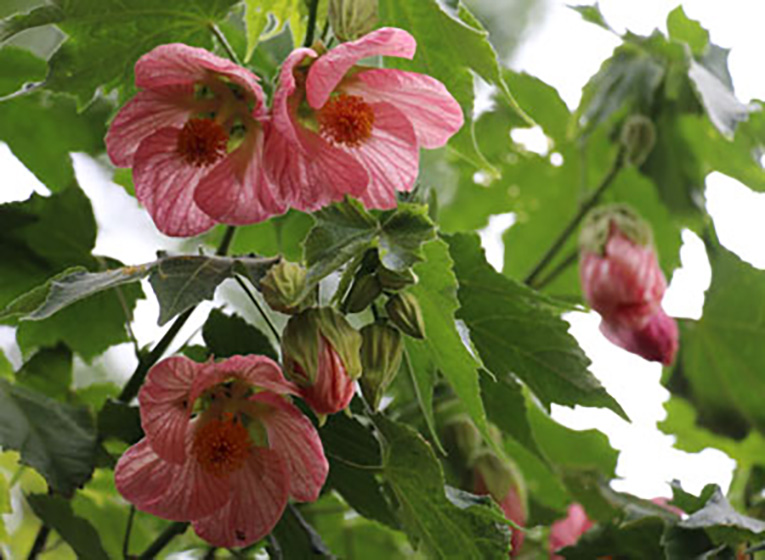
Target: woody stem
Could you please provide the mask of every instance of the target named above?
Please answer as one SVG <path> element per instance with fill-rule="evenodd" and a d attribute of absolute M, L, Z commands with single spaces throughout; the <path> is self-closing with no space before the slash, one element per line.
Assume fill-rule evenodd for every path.
<path fill-rule="evenodd" d="M 552 245 L 524 280 L 525 284 L 534 286 L 537 278 L 540 274 L 554 258 L 567 242 L 569 238 L 575 231 L 587 213 L 597 204 L 604 193 L 613 182 L 620 170 L 624 167 L 625 161 L 625 149 L 621 147 L 611 167 L 606 175 L 598 186 L 586 200 L 580 205 L 579 209 L 555 240 Z"/>
<path fill-rule="evenodd" d="M 306 34 L 303 46 L 305 47 L 309 47 L 313 44 L 314 40 L 319 0 L 311 0 L 309 8 L 309 13 Z"/>
<path fill-rule="evenodd" d="M 165 529 L 155 540 L 138 558 L 138 560 L 146 560 L 155 558 L 160 551 L 174 538 L 178 535 L 183 534 L 186 530 L 189 524 L 188 522 L 174 522 Z"/>

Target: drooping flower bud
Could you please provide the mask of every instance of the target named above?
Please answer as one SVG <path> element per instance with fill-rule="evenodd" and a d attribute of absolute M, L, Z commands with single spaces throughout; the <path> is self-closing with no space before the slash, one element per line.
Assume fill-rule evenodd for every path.
<path fill-rule="evenodd" d="M 364 274 L 366 275 L 357 276 L 343 303 L 343 309 L 349 313 L 357 313 L 362 311 L 368 307 L 382 292 L 382 288 L 379 281 L 375 275 L 371 274 Z"/>
<path fill-rule="evenodd" d="M 471 464 L 474 457 L 482 446 L 483 442 L 482 436 L 469 416 L 465 413 L 460 413 L 449 419 L 443 426 L 444 438 L 444 442 L 449 449 L 455 449 L 464 463 Z"/>
<path fill-rule="evenodd" d="M 655 126 L 651 120 L 645 116 L 636 114 L 627 118 L 622 127 L 621 131 L 620 140 L 625 150 L 625 155 L 627 163 L 636 166 L 640 166 L 647 158 L 650 154 L 655 144 L 656 138 Z"/>
<path fill-rule="evenodd" d="M 306 269 L 298 264 L 283 260 L 271 267 L 260 283 L 260 288 L 265 300 L 271 308 L 277 311 L 288 314 L 298 313 L 312 304 L 312 297 L 303 297 L 306 287 Z"/>
<path fill-rule="evenodd" d="M 403 342 L 401 334 L 396 328 L 380 323 L 373 323 L 362 328 L 360 332 L 362 339 L 361 354 L 362 374 L 360 381 L 362 393 L 373 410 L 377 410 L 381 398 L 384 392 L 397 375 L 401 363 L 403 352 Z"/>
<path fill-rule="evenodd" d="M 486 451 L 477 457 L 474 463 L 474 492 L 480 495 L 489 494 L 498 503 L 505 514 L 506 518 L 520 527 L 525 527 L 528 513 L 526 488 L 522 476 L 516 466 L 508 460 L 499 458 L 490 451 Z M 525 535 L 522 530 L 513 528 L 512 533 L 510 558 L 518 557 L 524 541 Z"/>
<path fill-rule="evenodd" d="M 407 292 L 401 292 L 391 296 L 386 304 L 385 308 L 391 321 L 404 333 L 412 337 L 420 339 L 424 338 L 425 329 L 420 307 L 415 296 Z"/>
<path fill-rule="evenodd" d="M 330 308 L 308 309 L 291 318 L 284 331 L 282 339 L 282 349 L 285 372 L 286 376 L 300 386 L 302 397 L 317 414 L 331 414 L 346 408 L 354 394 L 354 382 L 362 372 L 359 356 L 361 344 L 361 335 L 350 326 L 343 316 Z"/>
<path fill-rule="evenodd" d="M 377 24 L 378 18 L 378 0 L 330 0 L 328 10 L 328 17 L 335 35 L 340 41 L 350 41 L 355 40 L 373 30 Z"/>
<path fill-rule="evenodd" d="M 585 299 L 602 317 L 601 330 L 611 342 L 646 359 L 669 364 L 674 358 L 678 345 L 678 331 L 674 320 L 666 315 L 660 307 L 666 287 L 666 280 L 659 266 L 651 241 L 651 230 L 634 211 L 623 205 L 614 205 L 595 210 L 587 219 L 580 238 L 580 277 Z"/>
<path fill-rule="evenodd" d="M 397 291 L 416 283 L 417 279 L 415 275 L 409 268 L 402 271 L 393 271 L 381 265 L 377 270 L 377 276 L 381 285 L 384 290 Z"/>

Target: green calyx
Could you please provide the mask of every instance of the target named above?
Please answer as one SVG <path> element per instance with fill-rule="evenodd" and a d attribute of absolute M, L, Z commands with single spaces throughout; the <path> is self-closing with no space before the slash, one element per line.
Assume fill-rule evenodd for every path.
<path fill-rule="evenodd" d="M 352 313 L 357 313 L 362 311 L 368 307 L 382 292 L 382 287 L 376 276 L 372 274 L 364 274 L 366 275 L 357 276 L 343 302 L 342 307 L 345 312 Z"/>
<path fill-rule="evenodd" d="M 360 332 L 362 339 L 361 354 L 362 374 L 360 382 L 363 395 L 372 408 L 376 410 L 384 392 L 397 375 L 401 363 L 403 352 L 403 342 L 401 334 L 396 328 L 380 323 L 373 323 L 362 328 Z"/>
<path fill-rule="evenodd" d="M 444 424 L 443 429 L 445 442 L 449 448 L 456 449 L 463 462 L 468 465 L 483 446 L 483 438 L 468 414 L 463 412 L 457 414 L 451 418 Z"/>
<path fill-rule="evenodd" d="M 404 333 L 414 338 L 422 339 L 425 335 L 424 323 L 421 310 L 418 302 L 415 296 L 407 292 L 399 292 L 389 298 L 385 308 L 390 320 Z"/>
<path fill-rule="evenodd" d="M 285 372 L 288 378 L 303 386 L 310 386 L 315 382 L 318 371 L 320 344 L 320 337 L 324 338 L 332 347 L 342 360 L 346 373 L 353 379 L 359 378 L 362 371 L 359 354 L 361 346 L 361 335 L 351 327 L 343 315 L 328 307 L 308 309 L 292 317 L 285 328 L 282 338 L 282 347 Z"/>
<path fill-rule="evenodd" d="M 341 41 L 352 41 L 370 32 L 376 27 L 378 20 L 378 0 L 330 0 L 328 8 L 328 18 L 336 37 Z"/>
<path fill-rule="evenodd" d="M 271 308 L 282 313 L 291 314 L 298 313 L 313 303 L 314 296 L 304 296 L 306 285 L 306 269 L 298 264 L 283 260 L 271 268 L 259 284 L 265 300 Z"/>
<path fill-rule="evenodd" d="M 604 255 L 605 247 L 612 233 L 612 227 L 635 243 L 642 246 L 649 246 L 653 244 L 653 237 L 650 225 L 640 217 L 638 213 L 626 204 L 611 204 L 598 207 L 589 212 L 583 223 L 579 238 L 579 246 L 581 251 Z"/>
<path fill-rule="evenodd" d="M 523 477 L 520 471 L 513 461 L 507 458 L 500 458 L 491 451 L 487 449 L 474 456 L 473 467 L 481 476 L 490 494 L 497 502 L 501 502 L 512 489 L 517 492 L 525 511 L 527 507 L 527 491 Z"/>
<path fill-rule="evenodd" d="M 626 162 L 635 166 L 640 166 L 647 159 L 654 147 L 656 140 L 656 132 L 654 124 L 649 118 L 639 114 L 635 114 L 628 117 L 622 126 L 620 134 L 620 141 L 625 150 L 625 154 Z"/>

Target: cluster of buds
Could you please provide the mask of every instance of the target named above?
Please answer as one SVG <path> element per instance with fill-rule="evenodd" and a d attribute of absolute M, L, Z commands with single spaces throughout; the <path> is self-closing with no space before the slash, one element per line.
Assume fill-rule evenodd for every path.
<path fill-rule="evenodd" d="M 580 276 L 583 293 L 590 306 L 602 316 L 601 331 L 611 342 L 650 361 L 657 361 L 667 365 L 673 362 L 678 346 L 678 330 L 675 321 L 662 310 L 661 303 L 667 285 L 654 251 L 650 227 L 632 210 L 624 205 L 611 205 L 591 211 L 580 234 Z"/>

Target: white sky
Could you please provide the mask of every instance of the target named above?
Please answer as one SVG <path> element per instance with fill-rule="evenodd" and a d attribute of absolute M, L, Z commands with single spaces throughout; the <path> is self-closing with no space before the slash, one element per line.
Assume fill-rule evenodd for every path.
<path fill-rule="evenodd" d="M 567 317 L 572 323 L 572 331 L 593 362 L 592 370 L 624 408 L 633 421 L 630 425 L 606 410 L 554 407 L 554 418 L 576 429 L 596 427 L 608 435 L 613 446 L 621 451 L 616 488 L 647 497 L 670 494 L 666 482 L 677 477 L 689 491 L 697 491 L 710 481 L 728 489 L 734 462 L 716 449 L 695 456 L 672 449 L 673 438 L 656 430 L 656 422 L 664 418 L 662 404 L 669 396 L 659 383 L 661 369 L 608 343 L 597 330 L 599 319 L 595 314 L 574 313 Z M 514 68 L 525 70 L 556 87 L 570 108 L 577 105 L 581 88 L 619 42 L 606 31 L 585 22 L 560 0 L 547 0 L 549 7 L 543 22 L 533 29 L 511 63 Z M 157 248 L 172 249 L 177 243 L 157 232 L 143 210 L 117 186 L 109 182 L 108 172 L 87 156 L 73 156 L 80 183 L 92 201 L 99 227 L 96 251 L 133 264 L 151 261 Z M 765 52 L 765 35 L 759 31 L 765 17 L 765 2 L 754 0 L 729 0 L 723 3 L 710 0 L 688 0 L 683 3 L 689 17 L 699 20 L 710 31 L 713 42 L 731 49 L 730 68 L 740 99 L 765 98 L 765 77 L 761 71 L 761 53 Z M 765 196 L 753 193 L 736 181 L 716 173 L 707 179 L 708 206 L 723 244 L 758 267 L 765 267 L 765 251 L 757 241 L 765 235 L 765 225 L 759 218 L 765 214 Z M 664 303 L 671 316 L 699 318 L 710 273 L 702 242 L 686 231 L 681 255 L 683 267 L 675 273 Z M 677 2 L 660 0 L 602 0 L 601 8 L 610 24 L 620 32 L 628 24 L 631 31 L 645 34 L 657 27 L 665 30 L 664 21 Z M 44 194 L 48 191 L 11 154 L 6 145 L 0 143 L 0 168 L 3 178 L 0 202 L 26 199 L 33 190 Z M 157 340 L 164 330 L 156 326 L 157 306 L 152 294 L 138 303 L 136 311 L 137 336 L 142 345 Z M 502 262 L 501 232 L 513 222 L 510 216 L 495 218 L 483 237 L 491 262 Z M 135 361 L 129 344 L 110 349 L 101 359 L 124 377 L 132 370 Z M 0 346 L 16 366 L 21 362 L 9 327 L 0 327 Z M 179 344 L 194 333 L 204 315 L 202 311 L 178 337 Z"/>

